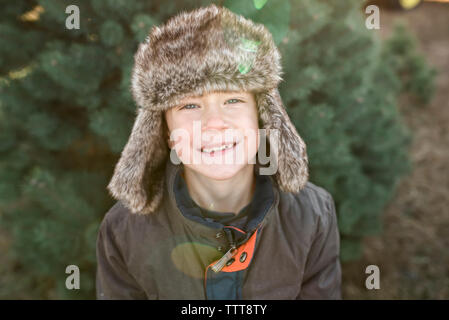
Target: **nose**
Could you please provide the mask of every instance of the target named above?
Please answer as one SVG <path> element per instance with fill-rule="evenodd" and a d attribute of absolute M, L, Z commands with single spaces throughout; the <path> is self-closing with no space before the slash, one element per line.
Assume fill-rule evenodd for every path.
<path fill-rule="evenodd" d="M 212 129 L 216 130 L 220 129 L 227 128 L 227 125 L 219 106 L 210 106 L 207 111 L 203 114 L 203 120 L 202 118 L 203 126 L 203 130 L 208 130 Z"/>

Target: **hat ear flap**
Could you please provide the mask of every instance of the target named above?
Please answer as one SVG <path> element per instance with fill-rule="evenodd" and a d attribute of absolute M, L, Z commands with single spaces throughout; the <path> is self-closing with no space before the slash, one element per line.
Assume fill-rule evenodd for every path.
<path fill-rule="evenodd" d="M 107 187 L 111 195 L 116 199 L 121 200 L 126 207 L 131 210 L 132 213 L 147 214 L 155 211 L 161 202 L 164 188 L 164 178 L 166 159 L 168 152 L 168 148 L 163 137 L 163 115 L 161 111 L 156 112 L 142 108 L 138 108 L 138 112 L 132 130 L 130 137 L 115 168 L 113 176 Z"/>
<path fill-rule="evenodd" d="M 291 121 L 283 105 L 278 89 L 274 88 L 266 92 L 258 93 L 257 100 L 260 117 L 269 140 L 270 144 L 270 161 L 275 161 L 277 168 L 275 175 L 276 180 L 281 190 L 287 192 L 298 192 L 304 187 L 307 182 L 309 177 L 308 168 L 308 159 L 306 149 L 306 145 Z"/>

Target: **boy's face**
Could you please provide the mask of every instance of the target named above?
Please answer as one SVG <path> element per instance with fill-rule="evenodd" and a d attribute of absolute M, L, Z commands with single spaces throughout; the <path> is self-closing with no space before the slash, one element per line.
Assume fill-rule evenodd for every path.
<path fill-rule="evenodd" d="M 243 91 L 237 92 L 225 91 L 227 92 L 213 92 L 197 97 L 188 97 L 183 99 L 180 104 L 166 111 L 165 116 L 171 140 L 169 144 L 185 167 L 212 179 L 220 180 L 229 179 L 235 175 L 242 169 L 250 164 L 254 165 L 259 143 L 258 113 L 255 98 L 252 93 Z"/>

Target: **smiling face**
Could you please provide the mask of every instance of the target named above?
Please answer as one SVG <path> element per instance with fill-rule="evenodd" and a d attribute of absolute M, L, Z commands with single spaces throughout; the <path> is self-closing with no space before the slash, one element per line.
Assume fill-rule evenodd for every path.
<path fill-rule="evenodd" d="M 228 179 L 234 176 L 241 170 L 247 166 L 255 163 L 259 143 L 258 128 L 258 113 L 255 98 L 252 93 L 243 91 L 237 92 L 225 91 L 227 92 L 211 92 L 198 97 L 188 97 L 183 99 L 179 105 L 173 107 L 164 113 L 171 139 L 170 147 L 174 149 L 178 157 L 187 169 L 191 169 L 211 179 L 220 180 Z"/>

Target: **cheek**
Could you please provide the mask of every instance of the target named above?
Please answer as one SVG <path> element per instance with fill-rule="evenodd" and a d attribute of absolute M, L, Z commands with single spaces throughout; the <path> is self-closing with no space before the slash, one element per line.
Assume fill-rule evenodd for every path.
<path fill-rule="evenodd" d="M 186 153 L 186 149 L 189 148 L 191 136 L 190 128 L 188 127 L 178 126 L 174 126 L 174 127 L 170 129 L 170 139 L 172 147 L 173 148 L 175 149 L 179 157 L 180 156 Z"/>
<path fill-rule="evenodd" d="M 250 131 L 249 129 L 246 137 L 247 141 L 247 145 L 248 155 L 250 157 L 254 156 L 256 154 L 259 147 L 259 143 L 260 139 L 259 134 L 257 126 L 256 128 L 252 128 Z"/>
<path fill-rule="evenodd" d="M 191 149 L 193 139 L 191 130 L 188 129 L 190 128 L 185 128 L 184 134 L 182 136 L 180 140 L 180 144 L 179 145 L 182 150 L 184 150 L 184 152 L 187 152 L 187 150 Z"/>
<path fill-rule="evenodd" d="M 244 132 L 245 140 L 245 150 L 248 156 L 254 156 L 257 152 L 258 147 L 260 139 L 259 134 L 259 126 L 257 116 L 251 116 L 242 119 L 239 124 L 239 128 Z"/>

